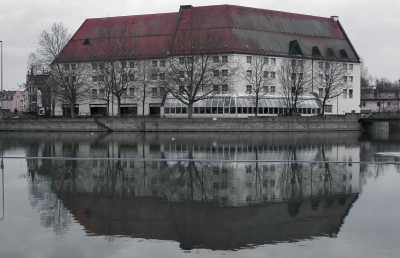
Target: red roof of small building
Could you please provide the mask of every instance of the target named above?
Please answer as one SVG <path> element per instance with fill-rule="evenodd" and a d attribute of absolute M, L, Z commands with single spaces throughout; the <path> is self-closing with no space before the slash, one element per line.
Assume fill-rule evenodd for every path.
<path fill-rule="evenodd" d="M 100 34 L 108 20 L 115 27 L 129 26 L 127 35 L 135 46 L 135 50 L 118 58 L 121 59 L 158 58 L 164 57 L 168 54 L 178 54 L 175 50 L 184 47 L 179 45 L 179 37 L 191 25 L 187 22 L 194 19 L 192 17 L 201 17 L 201 24 L 197 25 L 196 31 L 204 34 L 211 31 L 221 36 L 223 43 L 214 49 L 215 53 L 242 53 L 283 56 L 289 55 L 289 42 L 296 40 L 305 57 L 311 57 L 313 47 L 318 47 L 323 57 L 327 57 L 327 48 L 332 48 L 336 57 L 340 57 L 340 50 L 345 51 L 349 57 L 345 61 L 359 62 L 359 58 L 349 39 L 338 21 L 328 18 L 237 6 L 227 5 L 220 5 L 216 6 L 192 7 L 191 6 L 181 7 L 179 12 L 118 17 L 87 19 L 73 36 L 59 57 L 59 61 L 70 61 L 68 53 L 74 53 L 74 61 L 93 61 L 93 50 L 100 39 Z M 90 44 L 84 44 L 86 39 L 90 39 Z M 117 36 L 113 40 L 118 41 Z"/>

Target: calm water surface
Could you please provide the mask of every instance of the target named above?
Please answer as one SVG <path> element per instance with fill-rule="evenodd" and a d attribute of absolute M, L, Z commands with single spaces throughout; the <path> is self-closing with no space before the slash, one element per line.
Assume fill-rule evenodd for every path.
<path fill-rule="evenodd" d="M 2 133 L 0 137 L 2 164 L 0 184 L 0 257 L 224 257 L 400 257 L 400 220 L 400 138 L 369 135 L 357 132 L 323 133 L 114 133 Z"/>

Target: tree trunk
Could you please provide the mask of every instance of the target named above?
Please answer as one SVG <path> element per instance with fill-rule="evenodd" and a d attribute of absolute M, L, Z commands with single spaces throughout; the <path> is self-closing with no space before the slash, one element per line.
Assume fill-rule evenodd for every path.
<path fill-rule="evenodd" d="M 72 102 L 70 105 L 70 114 L 71 118 L 75 118 L 74 109 L 74 105 Z"/>
<path fill-rule="evenodd" d="M 192 118 L 193 108 L 193 102 L 189 101 L 188 106 L 188 118 Z"/>
<path fill-rule="evenodd" d="M 121 97 L 118 97 L 117 100 L 117 116 L 120 117 L 121 117 L 121 112 L 120 108 L 121 102 Z"/>

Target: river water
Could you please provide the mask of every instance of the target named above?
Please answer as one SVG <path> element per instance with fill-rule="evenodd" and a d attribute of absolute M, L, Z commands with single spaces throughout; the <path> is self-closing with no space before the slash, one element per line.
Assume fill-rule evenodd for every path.
<path fill-rule="evenodd" d="M 2 132 L 0 136 L 2 163 L 0 182 L 0 257 L 237 257 L 400 257 L 400 252 L 400 137 L 374 136 L 359 132 L 291 133 L 28 133 Z"/>

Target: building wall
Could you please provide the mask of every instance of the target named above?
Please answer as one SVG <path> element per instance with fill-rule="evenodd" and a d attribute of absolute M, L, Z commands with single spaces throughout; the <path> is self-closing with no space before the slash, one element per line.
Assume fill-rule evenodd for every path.
<path fill-rule="evenodd" d="M 347 91 L 352 90 L 353 92 L 352 96 L 342 94 L 335 98 L 328 101 L 327 105 L 332 105 L 332 112 L 326 112 L 326 115 L 335 114 L 343 115 L 346 113 L 360 113 L 360 64 L 356 63 L 351 63 L 353 66 L 353 70 L 348 70 L 348 76 L 352 76 L 353 82 L 348 82 L 345 87 Z M 223 54 L 228 57 L 228 61 L 227 68 L 229 73 L 236 69 L 235 77 L 233 76 L 229 85 L 230 90 L 229 94 L 246 94 L 246 86 L 249 84 L 244 77 L 246 69 L 251 69 L 250 65 L 245 62 L 248 55 L 244 54 Z M 278 97 L 282 95 L 278 78 L 278 71 L 283 59 L 284 58 L 273 56 L 265 56 L 270 59 L 268 60 L 275 59 L 277 64 L 269 66 L 270 77 L 273 71 L 275 74 L 275 79 L 271 79 L 269 86 L 275 86 L 277 92 L 273 93 L 269 93 L 266 97 Z M 91 115 L 90 105 L 94 105 L 105 104 L 105 101 L 99 98 L 95 98 L 91 95 L 87 100 L 79 103 L 79 115 Z M 121 105 L 132 105 L 137 106 L 137 114 L 141 115 L 143 110 L 142 101 L 135 96 L 130 96 L 128 92 L 128 95 L 123 97 L 121 101 Z M 155 98 L 149 94 L 150 96 L 146 99 L 144 109 L 144 115 L 150 115 L 149 104 L 161 104 L 162 100 L 162 96 L 158 94 Z M 117 101 L 115 100 L 109 105 L 109 115 L 115 115 L 118 113 L 117 106 Z M 96 94 L 99 94 L 98 82 L 92 82 L 92 78 L 88 78 L 91 89 L 98 89 Z M 56 105 L 56 110 L 55 115 L 63 115 L 61 102 Z M 157 81 L 154 81 L 154 84 L 149 86 L 150 88 L 157 87 L 159 92 L 160 86 L 157 86 Z M 247 117 L 253 115 L 247 115 L 235 116 L 233 117 Z M 317 86 L 313 89 L 318 95 L 318 90 Z M 303 96 L 313 97 L 309 93 L 309 92 Z M 314 67 L 318 65 L 318 61 L 314 61 Z M 92 71 L 92 75 L 96 75 L 96 71 Z M 90 70 L 91 63 L 87 63 Z M 163 110 L 161 107 L 161 115 L 163 115 Z M 185 113 L 182 117 L 188 116 Z M 271 92 L 271 87 L 268 88 Z"/>

